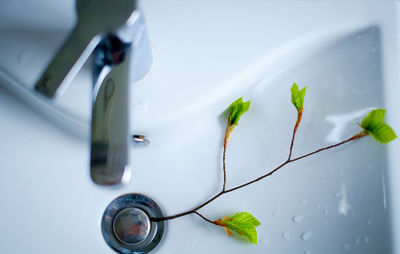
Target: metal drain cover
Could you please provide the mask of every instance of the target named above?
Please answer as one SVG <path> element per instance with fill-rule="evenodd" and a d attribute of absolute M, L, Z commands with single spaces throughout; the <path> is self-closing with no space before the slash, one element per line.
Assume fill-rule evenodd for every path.
<path fill-rule="evenodd" d="M 151 222 L 149 217 L 163 217 L 162 209 L 150 198 L 140 194 L 126 194 L 112 201 L 106 209 L 102 218 L 102 231 L 104 239 L 111 248 L 120 253 L 140 254 L 149 252 L 158 245 L 163 235 L 165 226 L 165 222 Z"/>

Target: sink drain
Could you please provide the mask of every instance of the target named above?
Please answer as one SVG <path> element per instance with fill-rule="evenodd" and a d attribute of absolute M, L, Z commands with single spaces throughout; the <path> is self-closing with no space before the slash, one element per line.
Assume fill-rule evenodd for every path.
<path fill-rule="evenodd" d="M 150 198 L 140 194 L 126 194 L 112 201 L 106 209 L 102 218 L 102 232 L 105 240 L 111 248 L 120 253 L 142 254 L 149 252 L 158 245 L 163 235 L 165 226 L 165 222 L 151 222 L 149 217 L 163 217 L 162 209 Z"/>

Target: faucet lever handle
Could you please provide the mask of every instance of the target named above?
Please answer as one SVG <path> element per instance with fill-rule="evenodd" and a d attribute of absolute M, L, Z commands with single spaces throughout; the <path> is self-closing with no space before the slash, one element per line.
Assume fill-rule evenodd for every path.
<path fill-rule="evenodd" d="M 136 0 L 76 0 L 76 8 L 78 16 L 78 21 L 76 25 L 65 42 L 61 47 L 35 85 L 35 89 L 39 92 L 48 97 L 53 97 L 56 93 L 59 87 L 70 83 L 82 66 L 90 56 L 94 49 L 100 41 L 107 33 L 111 33 L 126 24 L 132 16 L 136 7 Z"/>
<path fill-rule="evenodd" d="M 39 92 L 48 97 L 54 97 L 55 94 L 60 86 L 68 85 L 76 75 L 91 54 L 93 50 L 100 40 L 88 35 L 83 28 L 78 25 L 73 30 L 65 42 L 50 63 L 35 85 L 35 89 Z"/>

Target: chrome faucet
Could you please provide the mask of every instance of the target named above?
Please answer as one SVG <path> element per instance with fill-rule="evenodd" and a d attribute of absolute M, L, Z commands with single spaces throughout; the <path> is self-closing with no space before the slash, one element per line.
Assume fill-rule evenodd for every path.
<path fill-rule="evenodd" d="M 128 149 L 129 131 L 128 109 L 129 105 L 129 84 L 147 71 L 151 63 L 151 53 L 144 27 L 144 20 L 139 10 L 136 9 L 136 0 L 76 0 L 76 6 L 78 21 L 68 38 L 59 50 L 35 85 L 35 90 L 50 98 L 62 93 L 62 89 L 69 84 L 91 55 L 93 62 L 93 83 L 91 129 L 91 141 L 90 172 L 91 178 L 95 183 L 103 185 L 113 185 L 128 181 L 130 177 Z"/>

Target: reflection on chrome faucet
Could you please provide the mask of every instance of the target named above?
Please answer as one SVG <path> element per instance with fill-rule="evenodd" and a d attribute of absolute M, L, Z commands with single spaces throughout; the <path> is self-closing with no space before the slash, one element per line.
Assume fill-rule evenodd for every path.
<path fill-rule="evenodd" d="M 122 41 L 114 35 L 109 35 L 98 45 L 93 54 L 94 64 L 94 74 L 98 73 L 98 77 L 94 76 L 93 80 L 98 81 L 94 83 L 93 94 L 92 117 L 91 140 L 91 177 L 94 182 L 99 184 L 110 185 L 117 184 L 123 181 L 129 180 L 128 161 L 128 108 L 129 74 L 130 65 L 131 43 L 126 43 Z"/>
<path fill-rule="evenodd" d="M 92 179 L 95 183 L 103 185 L 115 185 L 129 180 L 130 173 L 128 169 L 128 143 L 130 139 L 128 134 L 129 126 L 128 112 L 129 98 L 129 85 L 147 72 L 151 63 L 151 53 L 144 27 L 144 20 L 139 10 L 136 10 L 136 0 L 77 0 L 76 5 L 78 16 L 77 24 L 64 44 L 60 49 L 38 81 L 35 85 L 35 89 L 48 98 L 60 93 L 60 87 L 69 84 L 88 58 L 92 55 L 93 61 L 93 82 L 92 105 L 90 170 Z M 140 59 L 133 59 L 135 51 L 140 51 Z M 133 67 L 133 62 L 142 64 Z"/>

